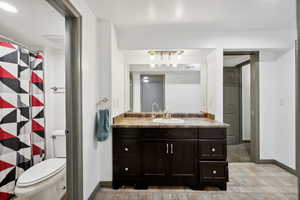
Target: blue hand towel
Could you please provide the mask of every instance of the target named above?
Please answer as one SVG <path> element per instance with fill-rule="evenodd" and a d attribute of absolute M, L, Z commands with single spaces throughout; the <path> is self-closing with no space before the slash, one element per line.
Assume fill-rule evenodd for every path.
<path fill-rule="evenodd" d="M 104 110 L 100 110 L 97 112 L 96 129 L 96 136 L 99 142 L 100 141 L 104 141 L 108 138 L 110 130 L 110 126 L 109 111 L 108 109 L 102 109 Z"/>

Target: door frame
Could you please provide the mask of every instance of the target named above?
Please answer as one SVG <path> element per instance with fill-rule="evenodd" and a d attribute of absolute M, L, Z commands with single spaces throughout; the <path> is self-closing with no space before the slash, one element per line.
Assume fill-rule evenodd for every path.
<path fill-rule="evenodd" d="M 69 0 L 46 0 L 49 4 L 61 14 L 65 19 L 65 67 L 66 71 L 65 75 L 66 81 L 66 146 L 67 157 L 66 159 L 67 171 L 67 199 L 72 200 L 79 200 L 83 199 L 83 170 L 82 147 L 82 80 L 81 76 L 82 68 L 81 64 L 82 48 L 82 17 L 78 11 Z"/>
<path fill-rule="evenodd" d="M 165 103 L 166 105 L 165 98 L 165 74 L 152 74 L 142 73 L 139 75 L 140 77 L 139 76 L 140 80 L 140 111 L 142 111 L 142 102 L 143 98 L 142 93 L 143 95 L 142 89 L 143 91 L 142 86 L 142 76 L 159 76 L 163 77 L 163 102 L 164 106 L 163 104 L 163 111 L 164 111 L 166 107 Z"/>
<path fill-rule="evenodd" d="M 235 66 L 236 68 L 237 66 L 240 70 L 240 106 L 239 104 L 240 108 L 240 120 L 241 118 L 240 123 L 240 142 L 248 142 L 243 140 L 243 130 L 242 128 L 243 126 L 242 121 L 243 123 L 243 119 L 242 104 L 243 106 L 242 101 L 242 94 L 243 96 L 242 88 L 243 84 L 242 83 L 242 71 L 243 67 L 247 66 L 245 65 L 250 65 L 250 59 L 248 60 L 243 62 Z"/>
<path fill-rule="evenodd" d="M 260 67 L 259 62 L 260 60 L 259 51 L 228 51 L 224 50 L 224 56 L 229 55 L 231 56 L 236 55 L 250 55 L 250 62 L 251 84 L 250 82 L 251 88 L 251 140 L 251 144 L 250 157 L 251 161 L 256 163 L 260 162 L 260 129 L 259 131 L 260 123 L 260 118 L 259 93 L 260 88 L 259 87 L 259 69 Z"/>
<path fill-rule="evenodd" d="M 224 96 L 224 89 L 225 85 L 224 83 L 225 81 L 224 76 L 226 69 L 231 68 L 233 68 L 239 71 L 239 88 L 238 103 L 239 111 L 238 113 L 239 117 L 239 121 L 238 125 L 239 127 L 238 129 L 239 133 L 238 140 L 238 144 L 241 143 L 242 143 L 242 118 L 243 120 L 242 111 L 242 87 L 241 89 L 242 82 L 242 78 L 241 69 L 242 65 L 240 64 L 238 64 L 238 65 L 230 67 L 228 66 L 224 66 L 223 69 L 223 96 Z M 223 121 L 225 118 L 225 103 L 224 97 L 223 98 Z M 236 144 L 235 142 L 233 143 L 228 141 L 231 141 L 226 135 L 227 141 L 227 142 L 229 145 L 232 144 Z"/>
<path fill-rule="evenodd" d="M 299 49 L 300 45 L 300 0 L 297 0 L 296 12 L 297 14 L 297 32 L 296 51 L 296 57 L 295 55 L 296 61 L 296 75 L 295 79 L 296 85 L 296 111 L 296 146 L 296 172 L 298 179 L 298 197 L 300 200 L 300 145 L 300 97 L 300 68 L 299 70 L 300 64 L 300 53 Z"/>

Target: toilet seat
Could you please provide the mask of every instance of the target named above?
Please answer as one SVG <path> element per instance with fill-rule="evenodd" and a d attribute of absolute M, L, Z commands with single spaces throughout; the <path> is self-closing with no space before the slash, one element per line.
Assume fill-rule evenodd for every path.
<path fill-rule="evenodd" d="M 61 171 L 66 168 L 66 162 L 65 158 L 52 158 L 54 159 L 49 159 L 37 164 L 30 168 L 22 174 L 19 178 L 17 182 L 17 187 L 27 187 L 41 182 L 55 175 Z"/>

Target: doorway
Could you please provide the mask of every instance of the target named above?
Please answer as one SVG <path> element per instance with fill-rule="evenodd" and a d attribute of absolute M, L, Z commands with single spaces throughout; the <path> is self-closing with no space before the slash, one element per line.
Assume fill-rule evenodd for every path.
<path fill-rule="evenodd" d="M 83 184 L 82 139 L 82 93 L 81 70 L 81 58 L 82 54 L 81 50 L 82 38 L 82 18 L 80 13 L 72 4 L 69 0 L 46 0 L 50 5 L 58 11 L 61 15 L 65 17 L 65 43 L 66 83 L 66 132 L 67 172 L 67 189 L 66 198 L 72 200 L 83 199 Z"/>
<path fill-rule="evenodd" d="M 255 162 L 259 161 L 259 145 L 258 136 L 259 134 L 258 117 L 259 106 L 258 102 L 259 98 L 257 72 L 258 74 L 258 52 L 224 52 L 224 70 L 223 74 L 224 88 L 224 100 L 223 104 L 224 114 L 224 122 L 230 124 L 230 128 L 227 129 L 228 152 L 228 162 L 247 162 L 251 161 Z"/>
<path fill-rule="evenodd" d="M 141 75 L 141 111 L 144 112 L 151 112 L 155 111 L 156 112 L 163 111 L 165 107 L 164 96 L 164 84 L 165 80 L 164 75 Z"/>

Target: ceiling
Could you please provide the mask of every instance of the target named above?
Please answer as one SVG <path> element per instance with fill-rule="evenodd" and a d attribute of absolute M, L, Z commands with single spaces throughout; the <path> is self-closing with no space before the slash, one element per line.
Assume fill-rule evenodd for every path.
<path fill-rule="evenodd" d="M 251 30 L 296 29 L 296 0 L 208 0 L 86 0 L 90 7 L 99 18 L 109 19 L 119 28 L 148 27 L 163 26 L 167 25 L 174 28 L 175 26 L 177 30 L 204 31 L 247 31 Z"/>
<path fill-rule="evenodd" d="M 20 43 L 24 44 L 32 49 L 43 49 L 47 47 L 59 48 L 63 48 L 64 44 L 64 35 L 65 27 L 64 18 L 55 10 L 44 0 L 4 0 L 18 9 L 19 11 L 18 13 L 14 14 L 6 12 L 7 11 L 0 10 L 0 34 Z"/>

